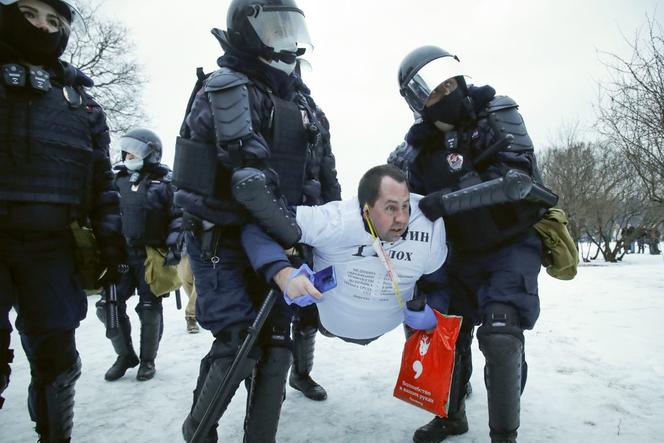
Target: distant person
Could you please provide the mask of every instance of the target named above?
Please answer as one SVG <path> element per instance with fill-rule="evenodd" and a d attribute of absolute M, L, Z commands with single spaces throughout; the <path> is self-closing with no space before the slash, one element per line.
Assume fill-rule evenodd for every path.
<path fill-rule="evenodd" d="M 177 271 L 184 290 L 188 298 L 187 304 L 185 308 L 185 313 L 186 329 L 188 333 L 194 334 L 199 332 L 199 327 L 196 318 L 195 305 L 196 307 L 196 292 L 194 279 L 189 258 L 185 246 L 181 252 L 181 257 L 180 262 L 177 266 Z"/>
<path fill-rule="evenodd" d="M 637 253 L 642 254 L 645 252 L 645 244 L 647 239 L 646 236 L 646 232 L 644 228 L 643 227 L 639 227 L 637 231 Z"/>
<path fill-rule="evenodd" d="M 123 274 L 117 286 L 119 321 L 118 334 L 109 339 L 118 357 L 105 374 L 106 381 L 113 381 L 123 377 L 128 369 L 139 365 L 136 377 L 140 382 L 153 379 L 156 371 L 155 361 L 163 330 L 162 294 L 154 294 L 146 279 L 146 247 L 170 251 L 170 256 L 177 260 L 175 250 L 181 226 L 181 211 L 173 205 L 174 190 L 171 184 L 170 169 L 165 165 L 160 163 L 162 154 L 162 144 L 157 134 L 146 128 L 135 128 L 124 134 L 120 139 L 122 162 L 114 168 L 117 172 L 115 182 L 121 194 L 123 233 L 127 243 L 129 271 Z M 132 343 L 130 318 L 127 314 L 127 301 L 137 291 L 139 299 L 135 309 L 140 320 L 140 352 L 137 356 Z M 103 296 L 97 304 L 97 316 L 102 322 L 106 322 L 105 300 Z M 156 266 L 175 264 L 162 262 Z"/>
<path fill-rule="evenodd" d="M 659 248 L 660 235 L 660 231 L 655 228 L 649 229 L 649 244 L 650 254 L 655 255 L 659 255 L 661 252 Z"/>

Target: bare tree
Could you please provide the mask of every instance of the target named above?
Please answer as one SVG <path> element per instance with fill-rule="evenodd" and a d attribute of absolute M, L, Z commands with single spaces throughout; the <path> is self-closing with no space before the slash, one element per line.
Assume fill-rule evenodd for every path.
<path fill-rule="evenodd" d="M 653 19 L 648 18 L 646 26 L 638 32 L 630 44 L 632 52 L 631 58 L 623 58 L 615 54 L 605 53 L 606 58 L 605 63 L 610 75 L 610 81 L 600 86 L 600 102 L 599 107 L 600 131 L 619 148 L 624 157 L 632 166 L 635 172 L 643 183 L 649 196 L 654 201 L 664 205 L 664 33 L 660 24 Z"/>
<path fill-rule="evenodd" d="M 99 6 L 92 0 L 86 0 L 79 3 L 81 15 L 87 26 L 87 31 L 74 29 L 64 58 L 94 80 L 95 84 L 91 91 L 96 100 L 100 103 L 106 112 L 110 129 L 113 134 L 120 134 L 145 121 L 146 117 L 141 99 L 141 89 L 145 81 L 141 75 L 140 68 L 133 55 L 134 48 L 127 29 L 118 22 L 103 17 L 98 14 Z"/>
<path fill-rule="evenodd" d="M 619 261 L 624 253 L 624 238 L 618 234 L 630 223 L 651 224 L 654 218 L 661 217 L 661 208 L 653 208 L 654 204 L 649 200 L 642 184 L 630 166 L 623 161 L 622 154 L 612 143 L 607 141 L 590 143 L 580 141 L 572 130 L 558 146 L 553 146 L 539 156 L 545 183 L 560 195 L 559 206 L 568 213 L 570 233 L 578 244 L 582 237 L 595 244 L 605 260 L 611 262 Z"/>

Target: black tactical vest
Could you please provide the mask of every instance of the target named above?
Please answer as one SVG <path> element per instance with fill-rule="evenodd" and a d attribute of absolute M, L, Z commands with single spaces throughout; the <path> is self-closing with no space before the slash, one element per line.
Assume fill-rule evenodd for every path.
<path fill-rule="evenodd" d="M 0 86 L 0 172 L 0 202 L 21 202 L 46 203 L 69 206 L 73 215 L 83 213 L 88 205 L 91 176 L 93 145 L 88 112 L 84 101 L 75 105 L 68 102 L 63 91 L 71 92 L 74 88 L 54 84 L 50 90 L 44 93 L 28 89 Z"/>
<path fill-rule="evenodd" d="M 135 185 L 130 183 L 130 175 L 117 176 L 116 182 L 121 196 L 120 203 L 122 215 L 123 234 L 131 246 L 144 246 L 163 247 L 168 233 L 169 219 L 169 207 L 151 207 L 148 195 L 151 186 L 158 186 L 162 183 L 152 183 L 149 177 L 144 177 Z"/>
<path fill-rule="evenodd" d="M 541 206 L 526 200 L 512 203 L 479 208 L 451 215 L 445 216 L 445 223 L 448 240 L 454 251 L 461 252 L 484 251 L 504 245 L 524 232 L 540 219 L 544 211 Z M 466 188 L 497 177 L 476 171 L 472 165 L 472 157 L 469 145 L 470 133 L 461 134 L 461 143 L 452 151 L 448 150 L 447 141 L 443 138 L 425 147 L 417 160 L 422 179 L 426 186 L 426 192 L 432 192 L 447 188 L 450 192 Z"/>

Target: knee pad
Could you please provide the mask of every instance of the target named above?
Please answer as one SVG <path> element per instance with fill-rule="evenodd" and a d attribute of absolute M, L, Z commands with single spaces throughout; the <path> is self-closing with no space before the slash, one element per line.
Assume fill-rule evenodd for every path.
<path fill-rule="evenodd" d="M 268 378 L 281 377 L 285 379 L 285 375 L 289 369 L 292 363 L 292 354 L 290 350 L 286 348 L 278 346 L 274 346 L 263 350 L 258 366 L 259 370 Z"/>
<path fill-rule="evenodd" d="M 163 310 L 161 299 L 155 297 L 154 300 L 141 300 L 136 307 L 135 310 L 139 317 L 145 312 L 152 312 L 156 311 L 161 313 Z"/>
<path fill-rule="evenodd" d="M 73 367 L 79 359 L 79 355 L 76 349 L 74 329 L 65 331 L 58 331 L 42 336 L 21 336 L 30 363 L 32 376 L 33 380 L 40 384 L 49 384 L 60 374 Z"/>
<path fill-rule="evenodd" d="M 238 325 L 235 325 L 220 331 L 215 335 L 215 339 L 206 358 L 213 360 L 220 358 L 234 357 L 238 352 L 240 347 L 247 336 L 247 331 L 248 325 L 242 324 Z M 259 347 L 255 344 L 249 352 L 248 357 L 253 360 L 258 360 L 260 353 Z"/>
<path fill-rule="evenodd" d="M 492 347 L 497 346 L 503 347 L 506 346 L 511 349 L 519 348 L 520 352 L 522 352 L 524 340 L 523 330 L 520 326 L 518 310 L 511 305 L 499 303 L 489 303 L 484 311 L 483 321 L 477 333 L 480 349 L 486 354 L 485 348 L 490 352 Z"/>
<path fill-rule="evenodd" d="M 268 319 L 261 330 L 259 339 L 261 348 L 281 347 L 289 349 L 292 349 L 292 343 L 290 335 L 290 319 L 284 318 L 278 318 L 274 319 Z M 315 334 L 315 329 L 312 330 Z"/>
<path fill-rule="evenodd" d="M 319 324 L 319 317 L 317 308 L 314 304 L 309 306 L 296 309 L 296 315 L 293 324 L 293 328 L 294 332 L 305 331 L 311 329 L 317 329 Z"/>

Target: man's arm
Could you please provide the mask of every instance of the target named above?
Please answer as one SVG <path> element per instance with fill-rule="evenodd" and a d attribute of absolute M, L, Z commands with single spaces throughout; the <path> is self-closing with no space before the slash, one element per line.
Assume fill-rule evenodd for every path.
<path fill-rule="evenodd" d="M 243 227 L 241 238 L 243 247 L 254 270 L 263 275 L 267 282 L 274 282 L 291 300 L 308 295 L 318 299 L 323 297 L 304 274 L 294 275 L 297 270 L 291 266 L 290 262 L 281 246 L 277 243 L 257 225 L 251 224 Z"/>

